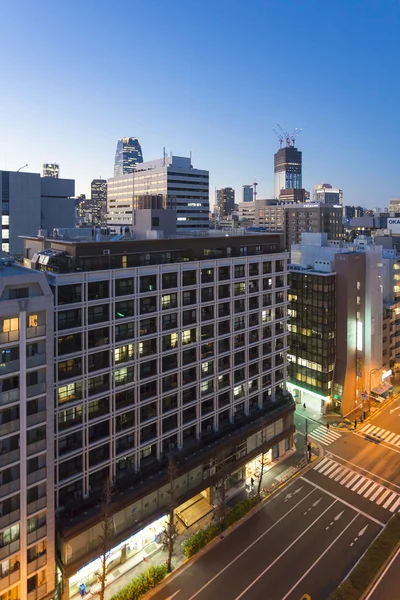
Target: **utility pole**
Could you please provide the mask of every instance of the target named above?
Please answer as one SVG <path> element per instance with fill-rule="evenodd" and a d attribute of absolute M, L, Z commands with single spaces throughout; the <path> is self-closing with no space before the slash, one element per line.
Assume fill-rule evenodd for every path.
<path fill-rule="evenodd" d="M 305 439 L 304 450 L 306 465 L 308 462 L 308 421 L 306 417 L 305 420 Z"/>

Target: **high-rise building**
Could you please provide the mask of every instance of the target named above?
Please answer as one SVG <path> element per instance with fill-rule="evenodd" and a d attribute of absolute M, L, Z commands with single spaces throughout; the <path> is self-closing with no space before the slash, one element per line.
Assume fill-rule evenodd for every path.
<path fill-rule="evenodd" d="M 24 244 L 20 236 L 27 235 L 36 235 L 40 229 L 50 231 L 58 227 L 75 227 L 75 203 L 73 199 L 75 182 L 71 180 L 48 177 L 42 177 L 38 174 L 21 172 L 0 171 L 0 211 L 2 223 L 1 234 L 1 249 L 4 254 L 23 256 Z"/>
<path fill-rule="evenodd" d="M 0 347 L 1 359 L 0 382 L 0 592 L 1 598 L 46 600 L 55 596 L 55 573 L 54 463 L 53 336 L 53 295 L 44 275 L 21 266 L 2 262 L 0 273 Z"/>
<path fill-rule="evenodd" d="M 343 239 L 342 207 L 319 204 L 308 204 L 296 204 L 285 206 L 285 221 L 286 243 L 287 248 L 290 249 L 293 244 L 297 244 L 301 242 L 301 234 L 308 232 L 316 232 L 314 233 L 326 232 L 329 240 L 338 240 Z"/>
<path fill-rule="evenodd" d="M 242 190 L 242 201 L 245 202 L 249 202 L 253 201 L 253 197 L 254 191 L 253 185 L 243 185 Z"/>
<path fill-rule="evenodd" d="M 389 203 L 389 212 L 392 213 L 400 213 L 400 199 L 391 199 Z"/>
<path fill-rule="evenodd" d="M 289 309 L 289 387 L 298 402 L 304 403 L 320 414 L 333 410 L 345 416 L 356 410 L 362 411 L 365 392 L 371 392 L 371 372 L 378 371 L 382 365 L 382 318 L 383 314 L 382 279 L 382 247 L 367 242 L 365 237 L 350 244 L 338 241 L 329 241 L 326 233 L 303 233 L 301 244 L 293 245 L 291 251 Z"/>
<path fill-rule="evenodd" d="M 143 162 L 143 157 L 140 142 L 136 137 L 124 137 L 118 140 L 115 156 L 114 171 L 114 177 L 132 173 L 135 169 L 135 165 Z"/>
<path fill-rule="evenodd" d="M 274 156 L 274 190 L 275 198 L 279 199 L 281 190 L 290 188 L 301 189 L 302 187 L 302 152 L 292 146 L 287 146 L 279 149 Z"/>
<path fill-rule="evenodd" d="M 171 156 L 156 160 L 144 162 L 137 166 L 135 172 L 128 175 L 108 179 L 107 194 L 107 221 L 109 226 L 117 232 L 132 226 L 133 210 L 146 208 L 150 209 L 163 208 L 176 210 L 177 218 L 177 232 L 209 229 L 209 175 L 208 171 L 193 168 L 190 158 Z"/>
<path fill-rule="evenodd" d="M 91 199 L 93 207 L 94 212 L 92 220 L 93 224 L 97 225 L 105 223 L 106 219 L 107 209 L 107 180 L 106 180 L 100 178 L 92 180 L 91 185 Z"/>
<path fill-rule="evenodd" d="M 337 188 L 333 188 L 332 185 L 325 183 L 314 185 L 313 198 L 314 203 L 320 203 L 332 205 L 343 205 L 343 193 L 341 189 Z"/>
<path fill-rule="evenodd" d="M 201 495 L 205 507 L 216 501 L 219 467 L 229 469 L 228 489 L 249 478 L 259 464 L 262 441 L 267 463 L 282 456 L 293 447 L 293 402 L 285 391 L 287 360 L 287 258 L 281 234 L 230 235 L 225 233 L 197 237 L 92 242 L 30 238 L 26 240 L 28 258 L 33 258 L 32 267 L 44 271 L 55 296 L 55 332 L 46 339 L 55 341 L 54 390 L 55 490 L 47 498 L 55 498 L 59 536 L 59 552 L 68 598 L 76 596 L 82 583 L 88 588 L 96 579 L 101 549 L 102 513 L 99 501 L 107 477 L 116 485 L 111 505 L 113 527 L 110 542 L 111 567 L 108 577 L 128 558 L 141 557 L 161 546 L 159 535 L 163 530 L 170 500 L 169 458 L 172 454 L 177 475 L 172 483 L 177 504 L 176 515 L 184 520 Z"/>
<path fill-rule="evenodd" d="M 43 175 L 41 176 L 46 177 L 59 178 L 59 165 L 55 163 L 47 163 L 43 164 Z"/>
<path fill-rule="evenodd" d="M 287 188 L 281 190 L 279 196 L 279 201 L 286 204 L 297 204 L 301 203 L 301 204 L 309 202 L 310 198 L 310 193 L 306 190 L 302 188 Z"/>
<path fill-rule="evenodd" d="M 227 187 L 216 191 L 216 203 L 218 210 L 218 214 L 222 217 L 226 216 L 231 215 L 235 207 L 235 191 L 232 187 Z"/>

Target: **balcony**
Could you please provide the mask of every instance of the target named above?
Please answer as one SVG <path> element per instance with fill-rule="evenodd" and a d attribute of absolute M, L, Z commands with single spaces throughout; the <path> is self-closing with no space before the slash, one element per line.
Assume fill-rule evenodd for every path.
<path fill-rule="evenodd" d="M 16 462 L 20 460 L 20 450 L 18 449 L 8 451 L 8 450 L 4 449 L 0 456 L 1 465 L 4 466 L 8 465 L 14 462 Z"/>
<path fill-rule="evenodd" d="M 15 372 L 19 371 L 20 367 L 20 361 L 18 360 L 13 360 L 3 363 L 0 367 L 0 375 L 4 375 Z"/>
<path fill-rule="evenodd" d="M 47 555 L 45 551 L 43 554 L 37 556 L 35 559 L 28 563 L 28 575 L 36 571 L 47 564 Z"/>
<path fill-rule="evenodd" d="M 27 386 L 27 395 L 29 398 L 35 396 L 43 394 L 47 393 L 46 392 L 46 382 L 41 382 L 39 383 Z"/>
<path fill-rule="evenodd" d="M 47 585 L 45 582 L 43 585 L 29 593 L 28 594 L 27 599 L 30 600 L 39 600 L 45 596 L 47 592 Z"/>
<path fill-rule="evenodd" d="M 15 584 L 19 581 L 20 577 L 20 573 L 19 564 L 14 564 L 14 568 L 9 570 L 4 576 L 0 577 L 0 592 L 1 592 L 7 588 Z"/>
<path fill-rule="evenodd" d="M 44 353 L 39 353 L 41 354 L 36 354 L 32 356 L 28 356 L 27 359 L 27 368 L 30 368 L 44 365 L 46 362 L 46 354 Z"/>
<path fill-rule="evenodd" d="M 27 514 L 29 515 L 37 512 L 42 509 L 46 507 L 47 502 L 47 498 L 48 497 L 44 496 L 35 501 L 28 504 L 27 507 Z"/>
<path fill-rule="evenodd" d="M 30 545 L 36 542 L 47 535 L 47 530 L 46 525 L 43 525 L 43 526 L 33 531 L 27 535 L 27 544 Z"/>
<path fill-rule="evenodd" d="M 0 561 L 4 560 L 5 559 L 9 556 L 19 551 L 20 547 L 20 540 L 18 539 L 11 543 L 2 547 L 0 547 Z"/>
<path fill-rule="evenodd" d="M 4 529 L 16 522 L 20 519 L 20 509 L 17 509 L 1 517 L 0 518 L 0 530 Z"/>
<path fill-rule="evenodd" d="M 44 325 L 38 325 L 40 326 L 32 327 L 27 327 L 27 338 L 29 339 L 33 338 L 42 337 L 46 335 L 46 326 Z"/>
<path fill-rule="evenodd" d="M 27 445 L 27 455 L 30 456 L 42 452 L 47 449 L 46 448 L 46 439 L 41 439 L 43 440 L 37 440 L 39 441 Z"/>
<path fill-rule="evenodd" d="M 19 389 L 18 388 L 6 391 L 0 393 L 0 406 L 9 404 L 13 402 L 19 401 L 20 395 Z"/>
<path fill-rule="evenodd" d="M 2 484 L 0 487 L 0 498 L 4 497 L 13 493 L 19 490 L 20 488 L 20 480 L 18 477 L 18 479 L 10 481 L 9 483 Z"/>
<path fill-rule="evenodd" d="M 8 435 L 17 431 L 19 431 L 20 425 L 20 420 L 18 419 L 14 419 L 14 420 L 4 423 L 0 424 L 0 437 L 5 436 L 3 435 Z"/>
<path fill-rule="evenodd" d="M 44 423 L 46 420 L 46 411 L 40 411 L 40 412 L 33 414 L 27 416 L 27 426 L 38 425 L 36 424 Z"/>
<path fill-rule="evenodd" d="M 15 342 L 19 340 L 19 330 L 15 331 L 5 332 L 0 332 L 0 344 L 3 344 L 11 342 Z"/>
<path fill-rule="evenodd" d="M 39 482 L 40 481 L 45 479 L 46 477 L 46 469 L 44 466 L 43 468 L 28 474 L 27 477 L 27 481 L 28 485 Z"/>

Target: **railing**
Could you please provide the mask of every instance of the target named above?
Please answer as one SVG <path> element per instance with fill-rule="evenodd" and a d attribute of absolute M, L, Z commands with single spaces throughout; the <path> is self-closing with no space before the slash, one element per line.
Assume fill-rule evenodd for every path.
<path fill-rule="evenodd" d="M 45 565 L 47 561 L 47 555 L 45 551 L 44 553 L 36 557 L 35 559 L 28 563 L 28 575 L 39 569 L 41 567 Z"/>
<path fill-rule="evenodd" d="M 38 395 L 43 394 L 46 392 L 46 382 L 41 382 L 39 383 L 27 386 L 27 396 L 30 397 Z"/>
<path fill-rule="evenodd" d="M 17 358 L 17 360 L 14 360 L 6 362 L 1 364 L 0 369 L 0 375 L 3 375 L 17 371 L 19 371 L 20 366 L 20 362 Z"/>
<path fill-rule="evenodd" d="M 14 523 L 19 520 L 20 516 L 20 509 L 18 509 L 0 517 L 0 529 L 3 529 Z"/>
<path fill-rule="evenodd" d="M 31 327 L 27 327 L 27 338 L 32 338 L 45 336 L 46 334 L 46 326 L 44 325 L 38 325 L 40 326 Z"/>
<path fill-rule="evenodd" d="M 19 490 L 20 486 L 20 479 L 18 478 L 0 486 L 0 498 L 4 497 L 14 492 Z"/>
<path fill-rule="evenodd" d="M 14 402 L 18 401 L 20 397 L 20 392 L 18 388 L 7 391 L 1 392 L 0 395 L 0 405 L 5 405 Z"/>
<path fill-rule="evenodd" d="M 19 418 L 15 418 L 15 419 L 6 423 L 4 423 L 0 424 L 0 437 L 4 435 L 8 435 L 17 431 L 19 431 L 20 426 L 20 422 Z"/>
<path fill-rule="evenodd" d="M 43 365 L 46 363 L 46 354 L 44 353 L 39 353 L 41 354 L 36 354 L 32 356 L 28 356 L 27 359 L 27 368 L 30 368 Z"/>
<path fill-rule="evenodd" d="M 0 344 L 3 344 L 11 342 L 15 342 L 19 340 L 19 330 L 14 330 L 16 331 L 4 332 L 0 332 Z"/>

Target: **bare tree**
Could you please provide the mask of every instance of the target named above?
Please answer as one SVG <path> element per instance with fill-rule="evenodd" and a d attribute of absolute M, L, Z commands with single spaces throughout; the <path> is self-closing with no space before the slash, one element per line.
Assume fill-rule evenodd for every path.
<path fill-rule="evenodd" d="M 109 478 L 107 477 L 103 490 L 101 508 L 102 514 L 101 531 L 100 538 L 101 542 L 100 546 L 101 552 L 100 561 L 101 565 L 100 572 L 96 573 L 100 586 L 99 596 L 100 600 L 104 600 L 107 574 L 107 561 L 109 554 L 110 541 L 113 533 L 113 522 L 111 509 L 112 485 Z"/>
<path fill-rule="evenodd" d="M 176 539 L 178 534 L 177 530 L 175 512 L 176 504 L 175 485 L 176 467 L 172 456 L 169 457 L 168 477 L 170 486 L 169 495 L 169 503 L 167 523 L 163 532 L 163 548 L 168 552 L 167 564 L 168 572 L 172 572 L 172 558 Z"/>
<path fill-rule="evenodd" d="M 262 452 L 261 457 L 261 467 L 258 479 L 257 493 L 257 497 L 259 501 L 260 500 L 261 492 L 262 481 L 264 468 L 265 456 L 265 448 L 266 438 L 264 424 L 264 420 L 262 421 L 261 438 L 261 448 Z"/>
<path fill-rule="evenodd" d="M 216 518 L 220 524 L 224 524 L 225 519 L 227 510 L 226 501 L 227 503 L 227 484 L 230 472 L 230 468 L 227 462 L 227 451 L 223 451 L 219 456 L 217 460 L 217 471 L 218 479 L 215 485 L 216 490 L 217 494 L 217 503 Z"/>

